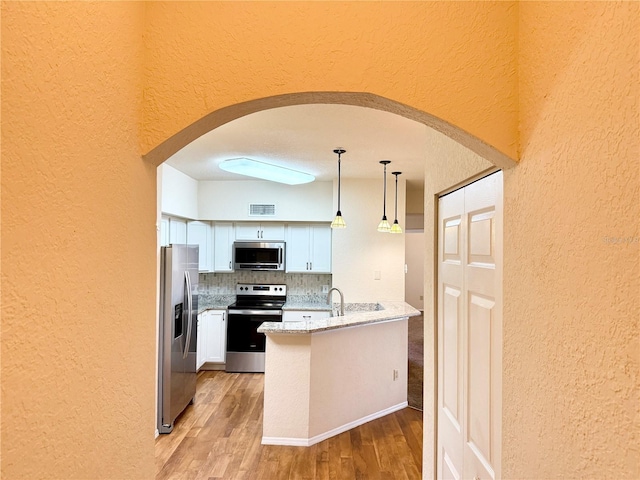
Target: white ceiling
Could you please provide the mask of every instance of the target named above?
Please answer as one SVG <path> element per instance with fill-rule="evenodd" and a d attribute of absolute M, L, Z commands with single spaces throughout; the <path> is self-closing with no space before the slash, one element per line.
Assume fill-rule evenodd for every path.
<path fill-rule="evenodd" d="M 381 178 L 383 168 L 379 160 L 392 160 L 387 169 L 389 179 L 391 171 L 401 171 L 406 180 L 414 184 L 422 184 L 424 180 L 424 161 L 426 154 L 429 127 L 404 117 L 371 108 L 344 105 L 310 104 L 276 108 L 247 115 L 214 129 L 183 148 L 167 160 L 168 164 L 197 180 L 246 180 L 250 178 L 222 171 L 217 165 L 225 159 L 244 157 L 278 165 L 312 174 L 320 181 L 328 181 L 337 177 L 337 155 L 333 153 L 333 149 L 340 147 L 346 150 L 341 159 L 341 178 Z"/>

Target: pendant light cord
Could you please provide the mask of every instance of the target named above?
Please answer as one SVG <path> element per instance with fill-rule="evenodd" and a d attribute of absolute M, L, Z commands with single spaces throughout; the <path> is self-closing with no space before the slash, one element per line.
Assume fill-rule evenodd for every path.
<path fill-rule="evenodd" d="M 341 155 L 342 154 L 338 153 L 338 210 L 340 213 L 340 192 L 341 186 L 340 188 L 341 168 Z"/>
<path fill-rule="evenodd" d="M 384 180 L 383 199 L 383 216 L 386 217 L 386 163 L 384 166 L 384 175 L 383 173 Z"/>
<path fill-rule="evenodd" d="M 384 168 L 383 173 L 383 220 L 386 219 L 386 172 L 387 164 L 392 163 L 388 160 L 383 160 L 379 163 L 383 164 Z"/>
<path fill-rule="evenodd" d="M 397 199 L 398 189 L 398 176 L 399 175 L 395 174 L 395 188 L 396 186 L 395 195 L 395 214 L 394 218 L 397 222 L 397 216 L 398 218 L 397 211 L 397 207 L 398 203 Z"/>

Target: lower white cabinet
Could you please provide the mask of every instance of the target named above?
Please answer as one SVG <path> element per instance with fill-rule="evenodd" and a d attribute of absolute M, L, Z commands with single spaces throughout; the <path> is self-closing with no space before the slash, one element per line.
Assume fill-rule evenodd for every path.
<path fill-rule="evenodd" d="M 207 310 L 198 315 L 197 362 L 197 367 L 198 371 L 205 363 L 215 363 L 220 364 L 225 363 L 226 343 L 226 334 L 227 330 L 226 325 L 226 310 Z"/>
<path fill-rule="evenodd" d="M 328 311 L 292 310 L 283 310 L 283 321 L 287 322 L 300 321 L 305 321 L 321 319 L 330 317 L 330 312 Z"/>

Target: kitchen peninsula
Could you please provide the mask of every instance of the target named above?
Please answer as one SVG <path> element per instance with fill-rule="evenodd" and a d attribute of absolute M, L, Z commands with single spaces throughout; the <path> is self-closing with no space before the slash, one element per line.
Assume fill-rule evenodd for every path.
<path fill-rule="evenodd" d="M 406 407 L 407 393 L 408 317 L 420 315 L 419 311 L 404 302 L 380 302 L 376 304 L 363 304 L 375 310 L 357 312 L 358 304 L 351 305 L 356 311 L 347 311 L 345 315 L 298 322 L 266 322 L 257 330 L 267 336 L 266 353 L 264 399 L 263 444 L 309 446 L 362 424 Z"/>

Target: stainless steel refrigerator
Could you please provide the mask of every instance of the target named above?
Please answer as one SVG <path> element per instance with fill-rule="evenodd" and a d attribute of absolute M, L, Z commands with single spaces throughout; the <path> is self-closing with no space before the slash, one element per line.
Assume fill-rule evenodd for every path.
<path fill-rule="evenodd" d="M 170 433 L 173 429 L 174 421 L 187 406 L 193 403 L 196 390 L 196 356 L 197 332 L 199 246 L 173 244 L 161 249 L 159 341 L 158 419 L 158 433 Z"/>

